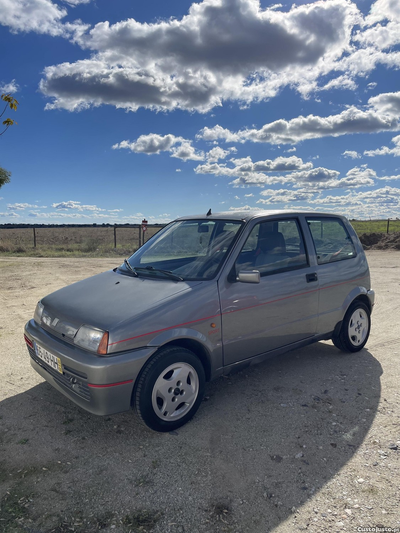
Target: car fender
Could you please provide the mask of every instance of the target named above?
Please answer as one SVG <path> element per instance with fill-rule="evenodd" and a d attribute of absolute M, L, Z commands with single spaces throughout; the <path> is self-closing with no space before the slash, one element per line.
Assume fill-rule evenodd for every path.
<path fill-rule="evenodd" d="M 208 335 L 192 328 L 188 327 L 179 327 L 161 332 L 153 337 L 147 346 L 156 346 L 160 348 L 166 345 L 174 343 L 188 348 L 196 353 L 196 345 L 200 348 L 202 355 L 207 358 L 210 373 L 213 378 L 215 373 L 222 368 L 223 362 L 222 337 L 220 328 L 216 328 L 209 331 Z"/>
<path fill-rule="evenodd" d="M 345 299 L 342 306 L 342 315 L 341 319 L 342 321 L 348 309 L 354 300 L 361 295 L 365 296 L 369 299 L 368 291 L 365 287 L 359 286 L 357 286 L 352 289 Z"/>

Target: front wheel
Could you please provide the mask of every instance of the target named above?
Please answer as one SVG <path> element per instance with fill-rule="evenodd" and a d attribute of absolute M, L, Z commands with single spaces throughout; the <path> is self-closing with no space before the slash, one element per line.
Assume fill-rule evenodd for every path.
<path fill-rule="evenodd" d="M 171 346 L 160 350 L 156 356 L 148 362 L 139 378 L 134 395 L 135 408 L 141 420 L 150 428 L 156 431 L 163 432 L 171 431 L 183 425 L 193 417 L 200 405 L 204 394 L 205 384 L 205 372 L 202 364 L 194 353 L 184 348 Z"/>
<path fill-rule="evenodd" d="M 345 316 L 339 333 L 332 338 L 334 345 L 342 351 L 353 352 L 360 351 L 365 345 L 368 339 L 371 325 L 370 312 L 369 308 L 363 303 L 359 301 L 355 301 L 349 308 Z"/>

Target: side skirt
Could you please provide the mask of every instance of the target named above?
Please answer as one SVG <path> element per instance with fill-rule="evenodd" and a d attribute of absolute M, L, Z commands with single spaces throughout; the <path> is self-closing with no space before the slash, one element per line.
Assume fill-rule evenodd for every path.
<path fill-rule="evenodd" d="M 314 336 L 292 344 L 286 345 L 280 348 L 259 354 L 251 358 L 237 362 L 219 369 L 215 373 L 212 377 L 212 380 L 224 375 L 229 375 L 240 371 L 253 365 L 261 363 L 266 360 L 309 345 L 324 340 L 328 340 L 332 338 L 333 332 Z"/>

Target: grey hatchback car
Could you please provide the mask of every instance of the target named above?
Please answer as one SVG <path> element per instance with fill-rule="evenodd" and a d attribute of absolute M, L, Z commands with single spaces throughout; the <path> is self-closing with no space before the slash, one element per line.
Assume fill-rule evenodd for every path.
<path fill-rule="evenodd" d="M 118 267 L 63 288 L 43 298 L 37 305 L 33 319 L 25 325 L 25 339 L 33 368 L 55 388 L 83 408 L 97 415 L 107 415 L 135 408 L 141 420 L 155 431 L 170 431 L 184 424 L 195 414 L 203 398 L 206 382 L 279 354 L 322 340 L 331 339 L 339 350 L 354 352 L 362 349 L 367 342 L 374 299 L 366 257 L 355 231 L 343 216 L 310 212 L 272 211 L 247 211 L 178 218 L 166 226 Z"/>

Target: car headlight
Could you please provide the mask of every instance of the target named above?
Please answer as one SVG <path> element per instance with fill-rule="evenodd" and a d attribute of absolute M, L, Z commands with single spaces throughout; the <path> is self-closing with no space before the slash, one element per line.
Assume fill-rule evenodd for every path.
<path fill-rule="evenodd" d="M 108 332 L 103 330 L 86 325 L 82 325 L 77 332 L 74 339 L 74 344 L 75 344 L 85 349 L 96 353 L 100 355 L 107 355 L 108 343 Z"/>
<path fill-rule="evenodd" d="M 43 304 L 39 301 L 37 304 L 34 314 L 34 321 L 39 325 L 41 324 L 41 320 L 44 308 Z"/>

